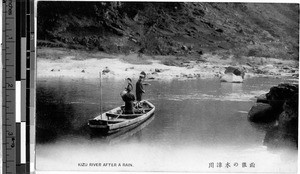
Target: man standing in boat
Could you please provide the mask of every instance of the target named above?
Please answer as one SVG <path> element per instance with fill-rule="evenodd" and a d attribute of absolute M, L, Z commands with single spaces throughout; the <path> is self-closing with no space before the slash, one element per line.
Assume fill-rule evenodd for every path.
<path fill-rule="evenodd" d="M 143 87 L 143 85 L 151 85 L 147 83 L 142 83 L 142 82 L 145 78 L 146 77 L 146 73 L 143 71 L 142 71 L 139 76 L 139 78 L 136 84 L 136 93 L 137 103 L 137 107 L 141 107 L 141 103 L 140 103 L 142 100 L 142 94 L 146 92 L 145 91 Z"/>
<path fill-rule="evenodd" d="M 126 89 L 127 92 L 123 95 L 122 94 L 122 98 L 125 103 L 125 109 L 124 114 L 133 114 L 133 103 L 135 100 L 135 96 L 131 93 L 132 87 L 133 86 L 128 85 L 128 87 Z"/>

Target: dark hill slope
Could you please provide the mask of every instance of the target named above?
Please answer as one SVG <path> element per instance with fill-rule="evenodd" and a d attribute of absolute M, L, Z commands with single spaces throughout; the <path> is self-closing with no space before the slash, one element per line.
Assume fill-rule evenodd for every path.
<path fill-rule="evenodd" d="M 287 59 L 298 59 L 299 41 L 299 4 L 227 3 L 173 2 L 63 2 L 44 2 L 40 1 L 38 4 L 38 45 L 43 46 L 60 46 L 73 48 L 104 51 L 110 53 L 119 53 L 138 52 L 157 55 L 195 55 L 210 52 L 221 53 L 225 55 L 246 56 L 254 56 L 275 57 Z"/>

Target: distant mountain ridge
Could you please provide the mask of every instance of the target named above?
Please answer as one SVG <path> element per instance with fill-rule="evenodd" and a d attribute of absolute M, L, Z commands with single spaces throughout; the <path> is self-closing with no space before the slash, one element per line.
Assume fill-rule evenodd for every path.
<path fill-rule="evenodd" d="M 287 59 L 299 59 L 299 4 L 267 3 L 223 3 L 201 2 L 87 2 L 39 1 L 37 11 L 37 32 L 38 46 L 58 46 L 78 49 L 97 50 L 109 53 L 124 53 L 135 52 L 152 55 L 188 55 L 197 56 L 207 52 L 228 55 L 240 56 L 271 57 Z"/>

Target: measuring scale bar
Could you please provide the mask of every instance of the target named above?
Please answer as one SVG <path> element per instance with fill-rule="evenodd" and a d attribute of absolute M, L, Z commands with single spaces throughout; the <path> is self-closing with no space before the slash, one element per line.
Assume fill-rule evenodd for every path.
<path fill-rule="evenodd" d="M 17 143 L 17 153 L 19 148 L 20 152 L 18 153 L 17 154 L 17 162 L 21 164 L 25 164 L 26 162 L 26 120 L 22 119 L 22 115 L 24 118 L 24 114 L 21 114 L 22 101 L 21 99 L 23 98 L 21 92 L 22 88 L 21 87 L 21 81 L 16 81 L 16 110 L 15 114 L 16 118 L 16 123 L 17 137 L 20 137 L 19 142 L 21 143 Z"/>
<path fill-rule="evenodd" d="M 3 79 L 3 96 L 3 120 L 2 124 L 3 134 L 3 173 L 29 173 L 34 172 L 34 164 L 33 166 L 34 157 L 29 154 L 34 152 L 34 132 L 32 132 L 34 124 L 35 87 L 34 81 L 35 77 L 35 54 L 34 17 L 34 0 L 3 0 L 2 12 L 3 28 L 2 33 L 3 39 L 2 45 Z"/>

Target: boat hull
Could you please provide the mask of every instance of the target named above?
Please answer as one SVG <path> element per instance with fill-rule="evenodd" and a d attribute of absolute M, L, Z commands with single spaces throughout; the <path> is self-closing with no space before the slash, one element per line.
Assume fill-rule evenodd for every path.
<path fill-rule="evenodd" d="M 138 126 L 147 120 L 153 115 L 155 110 L 155 106 L 149 102 L 147 101 L 142 101 L 143 105 L 143 107 L 139 110 L 145 111 L 144 113 L 134 114 L 120 114 L 121 107 L 118 107 L 102 114 L 98 116 L 93 119 L 89 120 L 89 126 L 93 133 L 108 135 L 111 134 L 118 132 L 122 130 L 128 130 Z"/>

